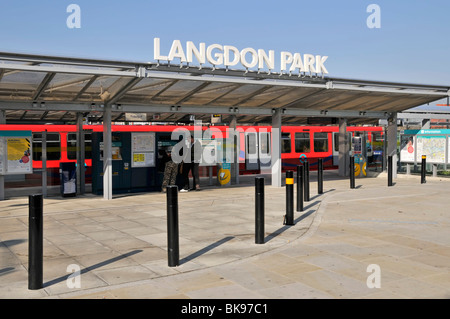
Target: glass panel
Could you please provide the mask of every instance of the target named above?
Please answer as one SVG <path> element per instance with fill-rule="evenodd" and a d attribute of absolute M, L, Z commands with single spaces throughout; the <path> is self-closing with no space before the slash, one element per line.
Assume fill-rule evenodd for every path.
<path fill-rule="evenodd" d="M 300 153 L 306 152 L 310 152 L 310 134 L 308 133 L 295 133 L 295 152 Z"/>
<path fill-rule="evenodd" d="M 256 154 L 256 133 L 251 133 L 253 134 L 247 134 L 247 154 Z"/>
<path fill-rule="evenodd" d="M 291 151 L 291 134 L 289 133 L 282 133 L 281 140 L 281 153 L 290 153 Z"/>
<path fill-rule="evenodd" d="M 317 152 L 328 152 L 328 133 L 314 133 L 314 151 Z"/>
<path fill-rule="evenodd" d="M 267 132 L 263 133 L 260 133 L 260 146 L 261 154 L 270 154 L 270 134 Z"/>
<path fill-rule="evenodd" d="M 61 156 L 61 150 L 60 137 L 59 133 L 47 133 L 47 144 L 46 142 L 47 150 L 47 160 L 60 160 Z M 42 161 L 42 133 L 33 133 L 33 159 L 38 161 Z"/>
<path fill-rule="evenodd" d="M 67 153 L 68 159 L 76 159 L 76 133 L 69 133 L 67 136 Z M 86 133 L 84 134 L 85 138 L 85 159 L 91 159 L 92 157 L 92 146 L 91 133 Z"/>
<path fill-rule="evenodd" d="M 334 150 L 335 152 L 339 152 L 339 135 L 338 133 L 334 133 L 333 135 L 334 139 Z"/>

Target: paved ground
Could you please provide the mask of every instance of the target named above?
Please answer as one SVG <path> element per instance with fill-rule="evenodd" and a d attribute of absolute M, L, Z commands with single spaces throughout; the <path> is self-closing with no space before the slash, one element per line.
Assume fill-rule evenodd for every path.
<path fill-rule="evenodd" d="M 305 211 L 295 213 L 296 225 L 283 226 L 285 210 L 285 188 L 272 188 L 267 177 L 265 191 L 265 245 L 256 245 L 254 237 L 254 196 L 253 177 L 240 179 L 245 186 L 221 188 L 207 188 L 201 192 L 179 193 L 180 267 L 168 267 L 166 221 L 166 195 L 158 193 L 116 196 L 110 201 L 91 195 L 72 198 L 50 197 L 44 200 L 44 289 L 28 291 L 28 197 L 14 195 L 0 203 L 0 298 L 207 298 L 257 299 L 316 298 L 450 298 L 450 216 L 448 205 L 450 180 L 427 177 L 427 184 L 420 184 L 420 176 L 398 176 L 393 187 L 387 187 L 386 175 L 382 174 L 375 178 L 356 179 L 357 189 L 350 190 L 348 179 L 340 179 L 333 171 L 325 171 L 324 195 L 317 195 L 315 172 L 311 174 L 311 200 L 305 203 Z M 68 278 L 72 271 L 70 264 L 81 267 L 80 288 L 68 288 L 75 281 Z M 377 283 L 380 287 L 369 288 Z"/>

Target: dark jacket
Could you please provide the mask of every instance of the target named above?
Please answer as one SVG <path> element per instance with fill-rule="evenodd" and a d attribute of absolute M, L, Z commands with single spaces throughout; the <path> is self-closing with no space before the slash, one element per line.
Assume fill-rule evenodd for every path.
<path fill-rule="evenodd" d="M 191 163 L 199 163 L 201 162 L 202 152 L 202 146 L 200 141 L 198 140 L 194 140 L 194 143 L 190 145 L 191 157 Z"/>

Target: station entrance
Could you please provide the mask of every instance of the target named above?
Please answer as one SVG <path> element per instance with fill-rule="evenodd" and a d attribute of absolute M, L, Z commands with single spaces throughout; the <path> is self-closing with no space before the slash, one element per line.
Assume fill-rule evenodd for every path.
<path fill-rule="evenodd" d="M 114 61 L 31 55 L 14 53 L 0 53 L 0 125 L 7 125 L 1 130 L 8 130 L 12 124 L 66 124 L 71 123 L 75 125 L 77 174 L 83 185 L 87 176 L 81 170 L 88 162 L 82 149 L 85 145 L 84 134 L 80 134 L 86 127 L 83 119 L 102 125 L 101 133 L 97 133 L 96 141 L 103 143 L 103 165 L 99 166 L 95 178 L 100 177 L 98 193 L 103 192 L 104 199 L 112 199 L 113 190 L 135 183 L 136 188 L 149 189 L 157 186 L 140 180 L 140 175 L 136 173 L 136 181 L 129 181 L 127 176 L 134 176 L 133 171 L 146 170 L 156 178 L 157 168 L 137 167 L 136 159 L 148 163 L 153 155 L 153 165 L 157 165 L 157 149 L 128 158 L 114 159 L 116 149 L 115 134 L 111 127 L 113 122 L 127 122 L 130 117 L 142 117 L 144 122 L 152 124 L 165 123 L 181 123 L 191 116 L 206 123 L 211 121 L 211 116 L 219 114 L 222 122 L 234 129 L 240 124 L 263 125 L 270 126 L 270 134 L 247 134 L 246 139 L 255 141 L 259 148 L 255 149 L 234 146 L 236 154 L 249 151 L 247 159 L 258 153 L 259 169 L 268 169 L 272 177 L 272 186 L 281 187 L 283 164 L 283 127 L 306 125 L 316 119 L 327 119 L 339 124 L 333 139 L 334 143 L 329 159 L 338 164 L 340 176 L 347 176 L 351 139 L 347 134 L 347 128 L 364 124 L 377 124 L 380 119 L 386 122 L 384 126 L 383 162 L 387 156 L 397 156 L 397 113 L 414 107 L 449 97 L 449 87 L 441 86 L 345 79 L 301 74 L 297 77 L 291 74 L 263 72 L 259 70 L 227 70 L 214 67 L 198 67 L 183 65 Z M 380 160 L 376 158 L 376 152 L 380 152 L 377 138 L 362 136 L 367 142 L 362 148 L 366 154 L 367 166 L 380 168 Z M 239 180 L 239 164 L 235 161 L 229 166 L 235 181 Z M 5 175 L 0 175 L 0 197 L 4 198 Z M 291 135 L 291 149 L 295 151 L 295 134 Z M 45 164 L 40 169 L 46 172 Z M 131 157 L 133 149 L 127 151 Z M 245 166 L 245 153 L 242 158 Z"/>

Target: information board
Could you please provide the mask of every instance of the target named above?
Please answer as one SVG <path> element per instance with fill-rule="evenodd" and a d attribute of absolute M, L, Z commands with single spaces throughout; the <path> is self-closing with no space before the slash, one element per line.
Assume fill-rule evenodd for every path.
<path fill-rule="evenodd" d="M 0 131 L 0 175 L 25 174 L 33 173 L 32 162 L 32 135 L 31 131 Z"/>
<path fill-rule="evenodd" d="M 155 132 L 146 132 L 144 133 L 132 133 L 132 167 L 155 167 Z"/>
<path fill-rule="evenodd" d="M 401 135 L 400 148 L 400 161 L 403 162 L 414 162 L 415 160 L 415 148 L 416 150 L 415 141 L 415 137 L 412 135 Z"/>
<path fill-rule="evenodd" d="M 423 130 L 405 130 L 400 136 L 400 161 L 407 163 L 421 162 L 422 155 L 426 155 L 427 159 L 427 163 L 438 164 L 443 164 L 448 163 L 450 149 L 450 145 L 448 141 L 450 134 L 450 130 L 446 129 L 438 130 L 440 129 L 425 129 Z"/>
<path fill-rule="evenodd" d="M 417 146 L 417 156 L 427 155 L 427 162 L 432 163 L 445 163 L 445 159 L 446 137 L 444 136 L 420 135 L 418 135 L 416 144 Z"/>

